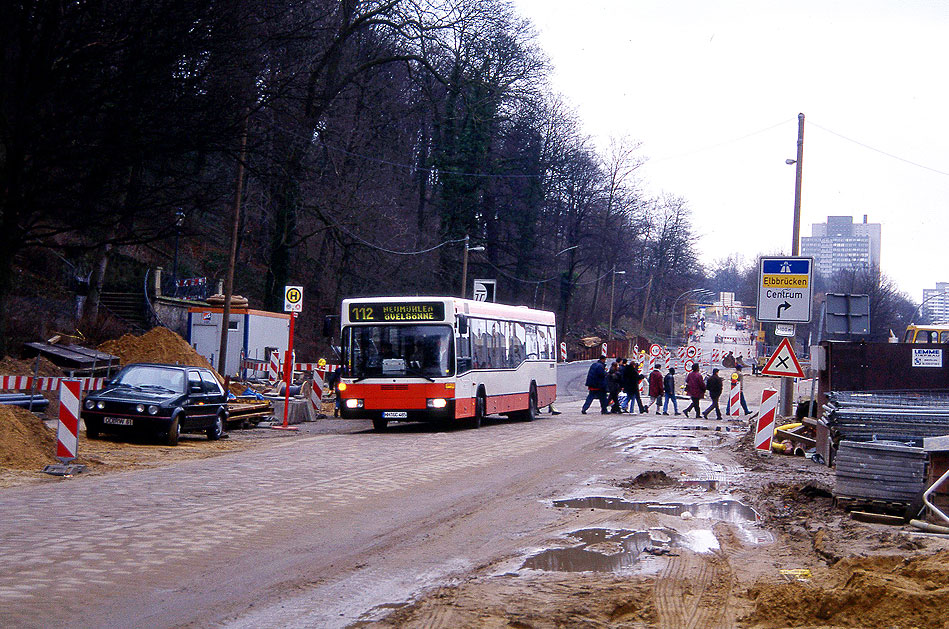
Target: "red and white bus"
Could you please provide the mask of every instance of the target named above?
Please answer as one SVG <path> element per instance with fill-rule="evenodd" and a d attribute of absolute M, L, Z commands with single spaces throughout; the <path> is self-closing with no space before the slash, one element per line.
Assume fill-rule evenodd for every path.
<path fill-rule="evenodd" d="M 376 430 L 384 430 L 390 421 L 464 421 L 478 428 L 486 415 L 500 413 L 532 421 L 540 409 L 554 402 L 556 395 L 556 361 L 555 314 L 521 307 L 447 297 L 385 297 L 343 300 L 341 317 L 343 369 L 339 387 L 341 417 L 371 419 Z"/>

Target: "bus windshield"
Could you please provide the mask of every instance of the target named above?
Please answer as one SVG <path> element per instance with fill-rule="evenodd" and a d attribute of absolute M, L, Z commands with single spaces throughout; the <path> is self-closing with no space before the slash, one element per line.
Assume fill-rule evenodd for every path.
<path fill-rule="evenodd" d="M 434 378 L 454 375 L 455 368 L 453 359 L 452 328 L 447 325 L 381 325 L 377 326 L 350 326 L 348 334 L 344 334 L 344 342 L 349 346 L 344 348 L 344 355 L 349 359 L 351 367 L 350 376 L 355 378 L 386 377 L 415 377 Z"/>

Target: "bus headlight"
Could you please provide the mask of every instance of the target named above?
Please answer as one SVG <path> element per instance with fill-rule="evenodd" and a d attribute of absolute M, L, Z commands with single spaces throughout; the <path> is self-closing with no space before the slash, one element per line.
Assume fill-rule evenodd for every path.
<path fill-rule="evenodd" d="M 432 399 L 427 399 L 426 406 L 431 409 L 441 409 L 447 407 L 447 400 L 443 398 L 430 398 Z"/>
<path fill-rule="evenodd" d="M 347 388 L 347 384 L 343 382 L 339 382 L 338 385 L 338 390 L 341 391 L 345 391 Z"/>
<path fill-rule="evenodd" d="M 361 399 L 352 398 L 345 400 L 345 404 L 348 409 L 358 409 L 363 408 L 365 402 Z"/>

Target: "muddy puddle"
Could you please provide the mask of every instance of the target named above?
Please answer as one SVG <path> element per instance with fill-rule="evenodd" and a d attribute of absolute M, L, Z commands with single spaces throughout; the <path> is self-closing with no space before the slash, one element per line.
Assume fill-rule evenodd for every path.
<path fill-rule="evenodd" d="M 680 532 L 666 528 L 653 528 L 647 531 L 619 530 L 600 528 L 590 528 L 571 532 L 563 539 L 564 547 L 546 549 L 528 557 L 520 568 L 554 572 L 620 572 L 632 568 L 647 556 L 674 556 L 683 549 L 699 553 L 709 553 L 719 549 L 719 542 L 712 531 L 703 529 Z"/>
<path fill-rule="evenodd" d="M 760 518 L 754 509 L 734 500 L 724 500 L 706 503 L 660 502 L 635 502 L 613 497 L 594 496 L 553 501 L 556 507 L 583 509 L 605 509 L 626 511 L 660 513 L 680 517 L 687 512 L 694 518 L 717 520 L 737 524 L 757 522 Z M 699 482 L 713 482 L 711 481 L 695 481 Z"/>
<path fill-rule="evenodd" d="M 571 547 L 547 549 L 527 558 L 521 568 L 547 571 L 566 572 L 591 571 L 596 572 L 617 572 L 630 567 L 638 562 L 644 549 L 652 547 L 653 543 L 649 532 L 642 531 L 614 530 L 596 528 L 574 531 L 567 536 L 566 542 L 576 542 Z"/>

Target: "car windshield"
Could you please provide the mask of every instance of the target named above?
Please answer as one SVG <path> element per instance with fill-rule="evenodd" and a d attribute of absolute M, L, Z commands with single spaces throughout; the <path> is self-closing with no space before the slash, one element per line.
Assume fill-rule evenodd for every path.
<path fill-rule="evenodd" d="M 350 327 L 344 337 L 348 347 L 344 347 L 344 353 L 350 361 L 352 378 L 380 377 L 419 377 L 432 378 L 453 375 L 454 365 L 451 327 L 446 325 L 381 325 Z"/>
<path fill-rule="evenodd" d="M 143 366 L 131 366 L 122 370 L 113 381 L 114 385 L 140 388 L 147 387 L 160 387 L 176 393 L 185 393 L 185 376 L 183 370 L 152 366 Z"/>

